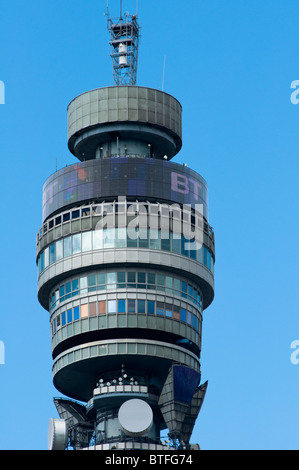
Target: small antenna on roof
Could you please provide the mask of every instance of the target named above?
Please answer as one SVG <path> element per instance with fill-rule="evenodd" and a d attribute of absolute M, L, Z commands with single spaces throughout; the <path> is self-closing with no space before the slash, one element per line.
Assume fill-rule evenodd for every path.
<path fill-rule="evenodd" d="M 165 74 L 165 70 L 166 56 L 164 56 L 164 60 L 163 71 L 162 86 L 162 91 L 164 91 L 164 86 Z"/>
<path fill-rule="evenodd" d="M 113 65 L 113 70 L 114 84 L 117 86 L 121 86 L 136 85 L 137 77 L 138 54 L 140 34 L 140 28 L 138 23 L 137 14 L 133 15 L 126 13 L 123 19 L 122 4 L 122 0 L 120 0 L 120 17 L 116 19 L 110 18 L 109 11 L 109 0 L 107 0 L 107 7 L 108 29 L 110 33 L 111 56 Z M 138 0 L 137 2 L 137 12 L 138 10 Z"/>

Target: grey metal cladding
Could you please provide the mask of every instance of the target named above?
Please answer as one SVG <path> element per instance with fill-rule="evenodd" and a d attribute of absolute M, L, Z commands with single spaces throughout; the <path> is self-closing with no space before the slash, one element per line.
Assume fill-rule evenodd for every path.
<path fill-rule="evenodd" d="M 175 134 L 181 139 L 182 137 L 182 107 L 178 100 L 166 93 L 158 90 L 143 87 L 131 86 L 124 86 L 120 87 L 110 87 L 92 90 L 82 94 L 72 100 L 68 107 L 68 138 L 70 149 L 75 138 L 84 128 L 101 124 L 118 121 L 139 121 L 158 126 L 164 127 Z"/>

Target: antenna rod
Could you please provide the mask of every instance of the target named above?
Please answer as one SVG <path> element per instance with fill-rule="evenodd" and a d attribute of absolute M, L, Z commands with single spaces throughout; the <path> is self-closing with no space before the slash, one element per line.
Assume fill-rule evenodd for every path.
<path fill-rule="evenodd" d="M 164 87 L 165 73 L 165 68 L 166 56 L 164 56 L 164 62 L 163 71 L 162 86 L 162 91 L 164 91 Z"/>
<path fill-rule="evenodd" d="M 120 19 L 122 19 L 122 0 L 120 0 Z"/>

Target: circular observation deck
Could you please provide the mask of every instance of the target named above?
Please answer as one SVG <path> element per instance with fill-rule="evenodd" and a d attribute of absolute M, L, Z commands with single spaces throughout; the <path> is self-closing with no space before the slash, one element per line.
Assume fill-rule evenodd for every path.
<path fill-rule="evenodd" d="M 182 144 L 182 108 L 180 103 L 172 96 L 161 91 L 149 88 L 134 86 L 124 86 L 102 88 L 86 92 L 75 98 L 68 106 L 68 148 L 80 161 L 84 161 L 96 158 L 108 158 L 119 155 L 139 155 L 161 159 L 165 157 L 169 160 L 180 151 Z"/>

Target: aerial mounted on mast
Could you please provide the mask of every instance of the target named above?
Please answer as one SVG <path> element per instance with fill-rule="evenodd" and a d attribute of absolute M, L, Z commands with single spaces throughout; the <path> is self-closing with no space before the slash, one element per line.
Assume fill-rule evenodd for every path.
<path fill-rule="evenodd" d="M 107 0 L 107 7 L 108 29 L 110 33 L 111 41 L 110 40 L 111 50 L 111 54 L 113 65 L 113 71 L 114 83 L 116 86 L 131 85 L 136 85 L 137 75 L 138 51 L 140 35 L 140 28 L 138 22 L 138 1 L 135 15 L 130 15 L 127 11 L 123 16 L 122 9 L 122 1 L 120 1 L 120 17 L 117 19 L 110 18 L 109 11 L 109 4 Z"/>

